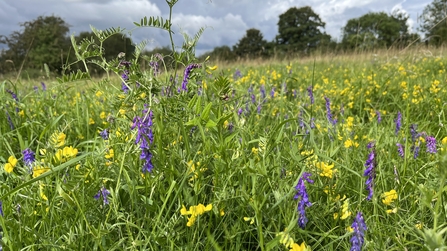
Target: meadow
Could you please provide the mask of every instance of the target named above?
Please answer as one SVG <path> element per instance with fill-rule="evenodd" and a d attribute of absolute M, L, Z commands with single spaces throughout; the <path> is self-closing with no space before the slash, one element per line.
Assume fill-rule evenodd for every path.
<path fill-rule="evenodd" d="M 417 52 L 390 58 L 314 60 L 219 66 L 203 63 L 184 66 L 176 80 L 157 68 L 142 73 L 124 60 L 116 70 L 118 76 L 94 80 L 62 81 L 51 80 L 2 81 L 0 85 L 1 109 L 0 117 L 1 209 L 1 247 L 7 250 L 362 250 L 445 250 L 446 212 L 445 206 L 447 169 L 446 88 L 445 57 Z M 162 66 L 163 59 L 158 55 L 158 62 Z"/>

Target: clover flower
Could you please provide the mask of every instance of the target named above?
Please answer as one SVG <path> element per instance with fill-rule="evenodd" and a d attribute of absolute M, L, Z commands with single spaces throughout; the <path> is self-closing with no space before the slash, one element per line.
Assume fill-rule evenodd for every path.
<path fill-rule="evenodd" d="M 353 230 L 353 234 L 350 240 L 351 244 L 351 248 L 350 251 L 359 251 L 361 250 L 364 243 L 364 240 L 365 232 L 367 229 L 367 227 L 364 221 L 363 216 L 361 212 L 358 212 L 351 226 Z"/>
<path fill-rule="evenodd" d="M 313 184 L 315 182 L 309 178 L 311 174 L 307 172 L 304 172 L 302 176 L 299 180 L 295 188 L 297 191 L 296 196 L 295 194 L 294 199 L 299 199 L 297 210 L 299 214 L 298 222 L 299 228 L 300 226 L 303 230 L 308 221 L 305 210 L 306 207 L 310 207 L 312 204 L 309 200 L 306 187 L 304 181 L 306 181 L 309 183 Z"/>
<path fill-rule="evenodd" d="M 373 193 L 374 180 L 376 175 L 375 173 L 375 169 L 377 165 L 375 157 L 376 157 L 376 153 L 374 147 L 374 145 L 370 145 L 371 141 L 368 145 L 368 148 L 373 150 L 369 153 L 368 158 L 364 165 L 366 168 L 363 175 L 368 177 L 365 184 L 366 188 L 369 192 L 367 199 L 367 200 L 371 200 Z"/>
<path fill-rule="evenodd" d="M 186 91 L 187 91 L 187 85 L 190 74 L 193 69 L 201 67 L 201 65 L 199 64 L 191 64 L 187 66 L 184 72 L 184 77 L 182 83 L 181 90 Z"/>
<path fill-rule="evenodd" d="M 103 199 L 103 203 L 104 205 L 109 204 L 109 202 L 108 198 L 107 198 L 110 193 L 107 189 L 103 186 L 94 197 L 94 199 L 98 200 L 101 196 Z"/>
<path fill-rule="evenodd" d="M 395 126 L 396 124 L 395 131 L 396 136 L 399 132 L 401 128 L 402 124 L 402 115 L 400 111 L 399 111 L 396 119 L 395 120 Z"/>
<path fill-rule="evenodd" d="M 437 153 L 436 143 L 436 139 L 435 138 L 431 136 L 428 136 L 424 139 L 426 140 L 426 144 L 427 150 L 425 150 L 429 153 L 433 153 L 431 154 Z"/>

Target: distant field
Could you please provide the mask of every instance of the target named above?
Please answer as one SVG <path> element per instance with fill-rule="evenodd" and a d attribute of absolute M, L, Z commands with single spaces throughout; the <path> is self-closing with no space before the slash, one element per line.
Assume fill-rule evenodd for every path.
<path fill-rule="evenodd" d="M 446 59 L 441 51 L 420 50 L 403 53 L 382 51 L 368 54 L 310 57 L 305 60 L 239 62 L 235 64 L 211 63 L 199 65 L 192 70 L 186 86 L 182 68 L 177 79 L 170 79 L 168 74 L 147 72 L 139 76 L 129 69 L 125 86 L 119 77 L 61 83 L 43 78 L 35 80 L 0 81 L 0 154 L 1 245 L 6 250 L 313 250 L 348 250 L 357 242 L 364 240 L 363 250 L 432 250 L 445 247 L 447 156 L 447 90 Z"/>

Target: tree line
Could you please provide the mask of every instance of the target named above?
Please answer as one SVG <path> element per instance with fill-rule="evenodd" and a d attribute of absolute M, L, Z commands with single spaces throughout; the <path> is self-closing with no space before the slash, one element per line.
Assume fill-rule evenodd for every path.
<path fill-rule="evenodd" d="M 208 56 L 221 60 L 228 61 L 235 60 L 239 58 L 262 58 L 307 55 L 315 51 L 328 52 L 368 50 L 380 48 L 403 48 L 422 42 L 435 46 L 440 46 L 447 41 L 447 14 L 445 10 L 447 6 L 447 0 L 435 0 L 426 6 L 420 16 L 421 24 L 418 30 L 425 35 L 424 42 L 417 33 L 410 33 L 408 25 L 409 16 L 397 10 L 392 13 L 378 12 L 371 12 L 357 18 L 350 19 L 342 29 L 342 41 L 336 41 L 324 31 L 326 23 L 308 6 L 291 8 L 279 16 L 278 27 L 278 33 L 272 41 L 266 41 L 261 31 L 255 28 L 248 29 L 243 37 L 233 46 L 220 46 L 202 56 L 204 58 Z M 75 57 L 70 37 L 68 36 L 69 26 L 62 18 L 55 16 L 41 16 L 36 19 L 20 24 L 22 30 L 14 32 L 8 36 L 0 35 L 0 43 L 8 47 L 0 52 L 0 74 L 16 73 L 25 69 L 33 78 L 33 72 L 39 76 L 45 64 L 51 72 L 61 73 L 63 66 L 71 65 L 68 70 L 77 70 L 81 65 L 73 64 Z M 96 39 L 96 43 L 91 44 L 100 48 L 103 56 L 108 60 L 115 59 L 121 51 L 130 56 L 134 52 L 135 47 L 131 39 L 123 34 L 113 35 L 101 45 L 92 32 L 82 32 L 74 38 L 77 44 L 85 39 Z M 158 52 L 164 55 L 172 54 L 171 50 L 166 47 L 144 52 L 147 56 Z"/>

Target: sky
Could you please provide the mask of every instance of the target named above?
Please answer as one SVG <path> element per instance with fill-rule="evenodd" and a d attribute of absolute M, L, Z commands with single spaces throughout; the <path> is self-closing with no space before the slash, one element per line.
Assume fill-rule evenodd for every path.
<path fill-rule="evenodd" d="M 369 12 L 377 12 L 382 11 L 390 13 L 397 9 L 407 13 L 410 17 L 408 23 L 414 33 L 419 25 L 418 18 L 426 5 L 430 4 L 433 0 L 180 0 L 173 8 L 172 28 L 176 45 L 181 46 L 183 39 L 182 32 L 192 36 L 202 27 L 206 28 L 197 46 L 196 52 L 199 55 L 216 47 L 226 45 L 232 47 L 246 34 L 246 30 L 253 28 L 259 29 L 267 41 L 272 41 L 278 33 L 278 25 L 279 15 L 285 13 L 289 8 L 310 6 L 326 24 L 325 30 L 333 39 L 340 40 L 342 35 L 341 30 L 349 19 L 357 18 Z M 147 50 L 170 45 L 169 35 L 165 30 L 150 28 L 140 28 L 136 29 L 132 22 L 138 22 L 145 16 L 159 16 L 165 19 L 169 17 L 169 7 L 165 0 L 0 0 L 0 35 L 8 36 L 14 31 L 21 31 L 20 24 L 35 19 L 40 16 L 58 16 L 70 25 L 70 35 L 76 35 L 83 31 L 90 31 L 90 25 L 102 30 L 112 27 L 125 27 L 135 44 L 143 40 L 148 40 Z"/>

